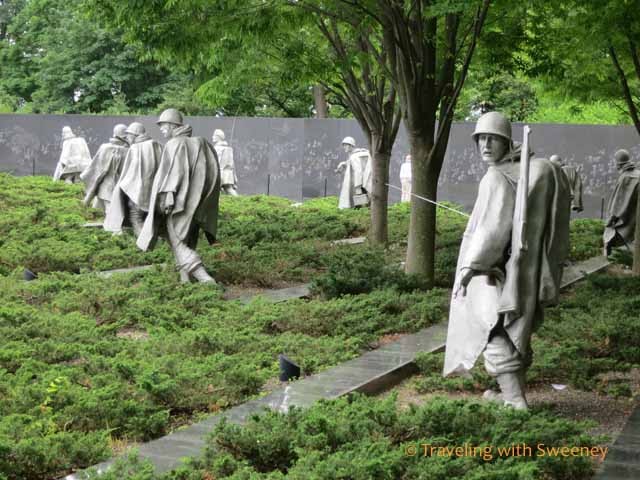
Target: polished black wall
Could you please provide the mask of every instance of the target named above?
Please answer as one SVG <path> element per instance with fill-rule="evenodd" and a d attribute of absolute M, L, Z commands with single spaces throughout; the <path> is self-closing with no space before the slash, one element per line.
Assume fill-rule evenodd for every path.
<path fill-rule="evenodd" d="M 185 120 L 193 127 L 194 134 L 210 138 L 214 129 L 221 127 L 234 150 L 240 194 L 268 193 L 286 197 L 296 201 L 324 195 L 335 195 L 339 192 L 341 177 L 332 170 L 346 157 L 339 144 L 346 135 L 354 136 L 359 146 L 365 146 L 365 138 L 355 120 L 189 117 Z M 85 138 L 92 153 L 109 138 L 115 123 L 142 122 L 153 137 L 163 142 L 153 117 L 66 115 L 5 115 L 0 115 L 0 170 L 18 175 L 52 175 L 60 153 L 62 126 L 69 125 L 76 134 Z M 615 182 L 616 174 L 612 158 L 616 149 L 627 148 L 636 160 L 640 158 L 639 138 L 632 126 L 563 125 L 533 124 L 531 143 L 538 156 L 560 155 L 569 163 L 581 166 L 585 187 L 584 191 L 585 217 L 600 217 L 602 198 L 607 196 Z M 471 141 L 472 123 L 458 123 L 453 126 L 439 188 L 439 198 L 459 203 L 469 210 L 475 198 L 478 182 L 485 170 Z M 405 130 L 401 128 L 392 156 L 390 176 L 392 183 L 398 185 L 400 165 L 409 148 Z M 514 124 L 514 136 L 516 140 L 522 136 L 522 125 Z M 392 202 L 399 201 L 399 193 L 392 189 L 389 196 Z"/>

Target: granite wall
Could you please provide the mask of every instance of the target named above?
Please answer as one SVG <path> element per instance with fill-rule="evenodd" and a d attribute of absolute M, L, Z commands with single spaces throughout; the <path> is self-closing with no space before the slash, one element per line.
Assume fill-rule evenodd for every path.
<path fill-rule="evenodd" d="M 353 136 L 358 144 L 364 146 L 364 135 L 354 120 L 188 117 L 187 122 L 193 126 L 194 134 L 210 138 L 214 129 L 221 127 L 234 151 L 240 194 L 268 193 L 297 200 L 325 195 L 337 195 L 342 177 L 333 171 L 338 162 L 346 158 L 339 141 L 347 135 Z M 84 136 L 92 153 L 109 138 L 115 123 L 142 122 L 153 137 L 163 141 L 154 117 L 66 115 L 4 115 L 0 116 L 0 171 L 21 175 L 52 175 L 60 153 L 62 126 L 69 125 L 78 136 Z M 639 137 L 632 126 L 561 125 L 533 124 L 531 142 L 537 155 L 546 156 L 558 154 L 583 170 L 585 211 L 579 216 L 600 217 L 602 198 L 607 196 L 615 182 L 616 172 L 612 157 L 617 148 L 627 148 L 635 159 L 640 158 Z M 440 180 L 439 198 L 459 203 L 469 210 L 475 198 L 478 182 L 486 169 L 476 152 L 470 136 L 474 125 L 470 123 L 455 123 L 452 129 L 446 160 Z M 409 148 L 405 131 L 401 128 L 392 156 L 390 178 L 398 186 L 400 165 Z M 514 138 L 521 138 L 522 125 L 514 124 Z M 399 201 L 399 192 L 391 189 L 390 202 Z"/>

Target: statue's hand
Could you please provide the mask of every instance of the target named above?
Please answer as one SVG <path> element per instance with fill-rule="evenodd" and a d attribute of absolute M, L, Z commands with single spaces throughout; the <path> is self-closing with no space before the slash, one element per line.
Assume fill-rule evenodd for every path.
<path fill-rule="evenodd" d="M 336 173 L 340 173 L 344 170 L 346 166 L 346 162 L 342 161 L 344 162 L 340 162 L 335 170 Z"/>
<path fill-rule="evenodd" d="M 160 194 L 160 205 L 159 203 L 160 210 L 163 214 L 168 215 L 170 214 L 174 206 L 173 194 L 169 192 L 165 192 Z"/>
<path fill-rule="evenodd" d="M 463 297 L 465 297 L 467 292 L 467 287 L 470 282 L 471 278 L 476 274 L 476 271 L 470 268 L 464 268 L 461 272 L 460 279 L 457 287 L 454 291 L 454 298 L 456 298 L 461 291 Z"/>

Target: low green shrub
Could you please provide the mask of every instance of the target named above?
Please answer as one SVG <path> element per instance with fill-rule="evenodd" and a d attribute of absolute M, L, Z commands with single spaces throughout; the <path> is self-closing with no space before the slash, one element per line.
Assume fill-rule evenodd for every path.
<path fill-rule="evenodd" d="M 524 412 L 471 401 L 436 398 L 421 406 L 399 412 L 393 395 L 385 400 L 356 396 L 350 400 L 322 401 L 305 410 L 293 408 L 286 414 L 269 412 L 253 416 L 242 426 L 223 422 L 217 425 L 208 442 L 205 455 L 170 473 L 156 476 L 147 473 L 146 467 L 135 459 L 124 459 L 117 468 L 140 476 L 130 476 L 141 480 L 250 479 L 319 479 L 415 479 L 456 478 L 469 480 L 494 479 L 531 480 L 535 479 L 584 480 L 592 476 L 595 464 L 590 456 L 541 456 L 537 447 L 595 447 L 602 439 L 588 436 L 583 432 L 590 425 L 557 418 L 545 412 Z M 425 457 L 425 446 L 437 448 L 476 447 L 475 452 L 464 455 L 437 455 L 437 449 Z M 520 456 L 506 451 L 513 446 L 528 446 L 531 454 L 523 449 Z M 118 477 L 111 475 L 102 479 L 113 480 Z"/>
<path fill-rule="evenodd" d="M 37 282 L 19 282 L 10 277 L 0 277 L 0 417 L 0 444 L 12 462 L 0 465 L 0 474 L 11 480 L 54 478 L 68 471 L 93 464 L 110 456 L 109 438 L 126 441 L 146 441 L 167 433 L 177 424 L 240 402 L 258 394 L 266 381 L 278 375 L 278 353 L 285 353 L 301 365 L 305 375 L 353 358 L 385 334 L 414 331 L 445 319 L 448 294 L 443 289 L 424 293 L 403 293 L 390 289 L 325 301 L 292 301 L 282 305 L 256 300 L 247 305 L 222 300 L 220 290 L 201 284 L 181 285 L 173 270 L 159 268 L 110 278 L 66 273 L 43 274 Z"/>

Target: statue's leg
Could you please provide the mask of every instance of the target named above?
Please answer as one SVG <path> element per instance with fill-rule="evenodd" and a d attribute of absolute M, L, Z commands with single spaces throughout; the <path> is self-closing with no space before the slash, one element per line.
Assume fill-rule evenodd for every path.
<path fill-rule="evenodd" d="M 195 250 L 195 245 L 197 242 L 198 226 L 194 225 L 185 241 L 179 238 L 175 231 L 170 216 L 166 221 L 168 238 L 176 260 L 176 265 L 181 277 L 182 282 L 188 281 L 192 277 L 200 282 L 206 282 L 215 283 L 215 281 L 205 270 L 201 259 Z"/>
<path fill-rule="evenodd" d="M 128 201 L 129 211 L 129 220 L 132 225 L 134 233 L 137 238 L 141 232 L 146 218 L 147 212 L 139 208 L 136 203 L 129 199 Z"/>
<path fill-rule="evenodd" d="M 529 362 L 524 359 L 517 350 L 502 327 L 495 329 L 490 339 L 484 352 L 485 368 L 490 375 L 496 377 L 501 390 L 501 397 L 505 405 L 509 405 L 519 409 L 527 409 L 528 405 L 525 397 L 524 388 L 525 390 L 524 380 L 527 366 Z"/>
<path fill-rule="evenodd" d="M 235 186 L 231 184 L 227 184 L 227 185 L 222 186 L 222 191 L 226 194 L 230 195 L 231 196 L 239 196 Z"/>

